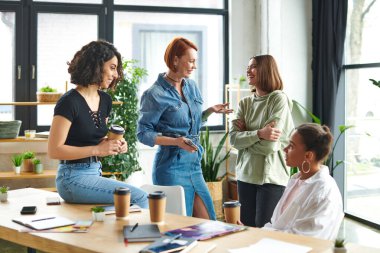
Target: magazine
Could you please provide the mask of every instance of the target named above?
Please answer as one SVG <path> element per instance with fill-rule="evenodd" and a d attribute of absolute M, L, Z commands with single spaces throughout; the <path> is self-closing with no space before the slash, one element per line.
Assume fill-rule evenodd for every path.
<path fill-rule="evenodd" d="M 245 230 L 248 228 L 244 226 L 235 225 L 217 221 L 207 221 L 202 223 L 182 228 L 169 231 L 165 233 L 166 235 L 173 236 L 178 234 L 182 234 L 182 237 L 187 238 L 192 238 L 198 240 L 205 240 L 224 235 Z"/>
<path fill-rule="evenodd" d="M 197 240 L 189 238 L 183 238 L 173 239 L 176 237 L 165 236 L 159 239 L 158 239 L 141 250 L 140 249 L 140 253 L 160 253 L 179 252 L 184 253 L 189 251 L 197 244 Z"/>
<path fill-rule="evenodd" d="M 111 214 L 115 214 L 115 206 L 113 205 L 111 206 L 98 206 L 96 207 L 100 207 L 105 209 L 105 214 L 107 215 Z M 141 207 L 135 204 L 131 204 L 129 209 L 129 213 L 137 212 L 141 212 Z"/>

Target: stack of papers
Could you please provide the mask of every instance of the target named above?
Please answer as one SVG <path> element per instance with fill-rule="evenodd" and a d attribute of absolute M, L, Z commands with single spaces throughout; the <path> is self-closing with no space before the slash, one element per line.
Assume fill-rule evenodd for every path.
<path fill-rule="evenodd" d="M 285 242 L 267 238 L 265 238 L 254 244 L 253 244 L 248 247 L 236 249 L 229 249 L 229 253 L 248 253 L 255 252 L 276 253 L 280 252 L 283 253 L 306 253 L 312 250 L 312 249 L 313 248 L 300 245 Z"/>
<path fill-rule="evenodd" d="M 55 228 L 62 227 L 70 225 L 75 225 L 73 224 L 77 223 L 69 219 L 63 217 L 53 216 L 30 216 L 28 217 L 23 217 L 12 219 L 13 222 L 17 223 L 29 228 L 36 230 L 43 230 Z"/>

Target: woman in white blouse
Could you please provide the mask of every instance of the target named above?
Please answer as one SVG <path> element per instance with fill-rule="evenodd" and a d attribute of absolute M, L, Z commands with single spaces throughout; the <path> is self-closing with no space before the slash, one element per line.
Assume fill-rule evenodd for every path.
<path fill-rule="evenodd" d="M 300 172 L 292 176 L 286 188 L 284 193 L 276 207 L 270 222 L 263 227 L 267 229 L 279 230 L 291 233 L 298 234 L 326 239 L 335 239 L 339 229 L 340 224 L 344 215 L 342 209 L 342 197 L 334 179 L 330 176 L 328 166 L 321 165 L 331 151 L 331 146 L 333 138 L 328 127 L 312 123 L 299 125 L 291 137 L 290 144 L 284 149 L 286 156 L 286 165 L 293 167 L 298 167 Z"/>

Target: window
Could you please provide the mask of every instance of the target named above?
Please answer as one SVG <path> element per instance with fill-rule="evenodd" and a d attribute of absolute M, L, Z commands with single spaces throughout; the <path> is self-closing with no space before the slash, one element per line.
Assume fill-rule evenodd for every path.
<path fill-rule="evenodd" d="M 49 85 L 61 91 L 65 91 L 66 83 L 69 79 L 66 63 L 81 46 L 92 40 L 102 38 L 114 43 L 125 59 L 137 59 L 142 66 L 148 70 L 149 75 L 141 86 L 140 94 L 154 82 L 158 73 L 166 71 L 166 66 L 162 60 L 165 48 L 172 37 L 177 35 L 186 37 L 196 43 L 199 48 L 198 69 L 192 77 L 198 84 L 205 101 L 204 107 L 223 102 L 223 88 L 228 79 L 227 43 L 228 39 L 228 0 L 222 0 L 117 0 L 113 1 L 95 0 L 45 0 L 15 1 L 0 1 L 0 30 L 2 45 L 0 49 L 0 84 L 4 90 L 0 95 L 0 100 L 8 102 L 27 102 L 36 100 L 36 91 L 43 86 Z M 22 121 L 21 134 L 25 129 L 48 130 L 53 114 L 53 106 L 0 106 L 0 120 L 18 119 Z M 223 115 L 214 115 L 207 121 L 211 129 L 223 129 Z M 75 87 L 69 83 L 68 89 Z"/>
<path fill-rule="evenodd" d="M 194 42 L 198 48 L 198 54 L 197 69 L 191 78 L 196 81 L 202 94 L 204 101 L 204 109 L 223 101 L 224 68 L 223 31 L 223 20 L 221 16 L 215 15 L 167 13 L 125 12 L 116 11 L 114 17 L 114 42 L 116 47 L 121 51 L 122 55 L 128 59 L 132 58 L 138 60 L 141 66 L 148 70 L 148 76 L 140 87 L 139 92 L 140 94 L 152 85 L 157 78 L 158 74 L 166 71 L 167 67 L 164 61 L 164 55 L 166 47 L 174 36 L 183 36 Z M 211 126 L 223 125 L 223 115 L 213 115 L 206 123 Z M 192 25 L 188 25 L 190 19 Z"/>
<path fill-rule="evenodd" d="M 345 137 L 346 184 L 345 201 L 346 205 L 345 209 L 346 213 L 380 226 L 380 187 L 379 183 L 380 177 L 380 136 L 378 129 L 380 122 L 380 88 L 373 85 L 368 79 L 380 80 L 380 53 L 379 46 L 380 40 L 377 35 L 380 24 L 380 3 L 377 1 L 358 1 L 350 0 L 349 4 L 346 41 L 345 90 L 345 125 L 354 125 L 355 127 L 346 132 Z M 364 6 L 359 4 L 364 2 Z"/>
<path fill-rule="evenodd" d="M 2 88 L 2 92 L 0 92 L 0 101 L 12 101 L 15 96 L 16 76 L 15 72 L 16 70 L 15 49 L 16 45 L 15 40 L 15 26 L 16 18 L 15 12 L 5 11 L 0 11 L 0 29 L 1 39 L 0 56 L 0 68 L 1 70 L 0 81 Z M 14 107 L 9 105 L 4 106 L 0 106 L 0 120 L 13 120 L 15 115 L 14 114 Z M 18 73 L 19 77 L 22 73 Z"/>

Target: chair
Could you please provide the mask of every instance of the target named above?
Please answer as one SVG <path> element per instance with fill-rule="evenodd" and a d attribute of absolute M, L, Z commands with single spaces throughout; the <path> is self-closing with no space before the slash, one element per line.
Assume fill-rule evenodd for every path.
<path fill-rule="evenodd" d="M 141 185 L 141 189 L 145 190 L 148 194 L 155 191 L 164 191 L 167 197 L 166 204 L 166 212 L 171 213 L 177 214 L 181 215 L 186 216 L 186 211 L 185 196 L 183 187 L 178 185 L 176 186 L 166 186 L 154 185 L 146 184 L 142 186 Z"/>

